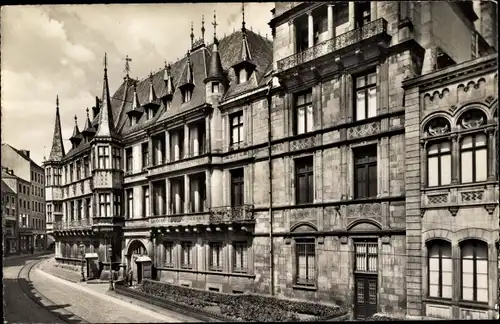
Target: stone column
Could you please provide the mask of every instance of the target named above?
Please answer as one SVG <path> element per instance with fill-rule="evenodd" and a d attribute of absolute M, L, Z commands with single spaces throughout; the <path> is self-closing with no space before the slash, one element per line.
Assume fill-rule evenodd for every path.
<path fill-rule="evenodd" d="M 172 211 L 171 210 L 170 206 L 171 202 L 171 190 L 170 179 L 167 178 L 165 181 L 166 185 L 166 215 L 170 215 Z"/>
<path fill-rule="evenodd" d="M 184 148 L 184 152 L 183 157 L 186 158 L 190 156 L 189 147 L 189 126 L 186 124 L 184 124 L 184 143 L 183 143 Z"/>
<path fill-rule="evenodd" d="M 355 28 L 355 2 L 353 1 L 349 1 L 348 4 L 348 16 L 349 26 L 349 30 L 354 30 Z"/>
<path fill-rule="evenodd" d="M 154 138 L 150 137 L 148 139 L 148 153 L 149 157 L 148 162 L 148 166 L 152 166 L 154 164 L 153 155 L 153 139 Z"/>
<path fill-rule="evenodd" d="M 211 208 L 212 204 L 211 203 L 211 175 L 209 170 L 206 170 L 205 173 L 205 183 L 206 201 L 206 208 Z"/>
<path fill-rule="evenodd" d="M 211 146 L 210 141 L 211 133 L 210 122 L 210 118 L 207 116 L 205 119 L 205 152 L 203 153 L 210 152 L 211 152 Z"/>
<path fill-rule="evenodd" d="M 187 213 L 192 212 L 189 207 L 190 207 L 190 179 L 188 175 L 184 175 L 184 213 Z"/>
<path fill-rule="evenodd" d="M 308 47 L 310 48 L 314 46 L 314 29 L 312 11 L 310 11 L 306 14 L 308 14 Z"/>
<path fill-rule="evenodd" d="M 171 158 L 170 145 L 170 135 L 169 131 L 165 131 L 165 162 L 170 162 Z"/>
<path fill-rule="evenodd" d="M 374 1 L 370 2 L 370 20 L 373 21 L 377 19 L 377 1 Z"/>
<path fill-rule="evenodd" d="M 495 180 L 496 168 L 497 168 L 496 161 L 496 145 L 495 130 L 494 128 L 490 128 L 486 130 L 488 138 L 488 159 L 487 157 L 488 165 L 488 169 L 487 180 L 489 181 L 493 181 Z"/>
<path fill-rule="evenodd" d="M 200 204 L 200 180 L 201 179 L 197 178 L 193 181 L 194 203 L 194 210 L 193 208 L 192 212 L 199 212 L 201 211 Z"/>
<path fill-rule="evenodd" d="M 140 186 L 136 188 L 134 188 L 134 207 L 135 211 L 133 215 L 133 218 L 140 218 L 139 215 L 142 215 L 142 218 L 143 217 L 147 216 L 142 214 L 143 210 L 143 203 L 144 195 L 143 188 L 144 187 Z"/>
<path fill-rule="evenodd" d="M 175 181 L 173 185 L 173 190 L 175 194 L 175 213 L 179 213 L 180 208 L 181 206 L 180 185 L 179 181 Z"/>
<path fill-rule="evenodd" d="M 330 3 L 327 7 L 327 12 L 328 30 L 328 39 L 332 39 L 334 37 L 333 10 L 333 5 L 331 4 Z"/>
<path fill-rule="evenodd" d="M 459 153 L 460 155 L 459 144 L 460 139 L 456 134 L 450 136 L 451 142 L 451 184 L 458 184 L 459 182 L 459 172 L 458 168 L 459 164 Z"/>
<path fill-rule="evenodd" d="M 289 27 L 289 39 L 290 43 L 289 44 L 292 48 L 290 52 L 292 53 L 296 53 L 297 49 L 296 44 L 296 37 L 294 20 L 292 19 L 290 19 L 288 23 Z M 277 71 L 277 60 L 273 60 L 275 61 L 273 64 L 274 67 Z"/>

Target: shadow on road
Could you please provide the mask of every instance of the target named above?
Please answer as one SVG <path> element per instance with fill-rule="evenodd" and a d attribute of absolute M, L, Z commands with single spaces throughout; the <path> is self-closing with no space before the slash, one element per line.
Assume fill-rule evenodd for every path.
<path fill-rule="evenodd" d="M 20 322 L 26 323 L 33 322 L 32 317 L 37 318 L 36 323 L 53 323 L 55 318 L 59 318 L 58 323 L 67 323 L 74 324 L 87 322 L 66 310 L 71 304 L 57 304 L 47 305 L 46 300 L 44 305 L 42 298 L 35 295 L 36 290 L 34 288 L 33 284 L 24 278 L 20 278 L 19 280 L 11 279 L 4 279 L 4 292 L 6 293 L 18 291 L 18 286 L 22 287 L 23 292 L 27 293 L 29 298 L 40 307 L 34 309 L 39 309 L 38 313 L 33 315 L 27 305 L 15 303 L 18 298 L 6 298 L 4 305 L 5 320 L 9 323 Z M 55 311 L 59 311 L 56 314 Z"/>

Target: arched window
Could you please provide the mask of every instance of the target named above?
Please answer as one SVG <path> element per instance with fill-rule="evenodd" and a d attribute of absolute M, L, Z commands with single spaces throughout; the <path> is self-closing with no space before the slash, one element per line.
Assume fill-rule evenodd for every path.
<path fill-rule="evenodd" d="M 437 240 L 428 243 L 428 291 L 429 297 L 433 297 L 451 299 L 452 297 L 452 267 L 451 244 L 445 241 Z"/>
<path fill-rule="evenodd" d="M 480 241 L 472 240 L 464 242 L 461 246 L 461 299 L 463 300 L 481 302 L 488 302 L 488 248 L 486 243 Z"/>
<path fill-rule="evenodd" d="M 487 179 L 487 171 L 488 167 L 487 158 L 487 136 L 483 133 L 478 133 L 463 138 L 460 144 L 461 156 L 460 155 L 461 167 L 461 183 L 468 183 L 484 181 Z"/>

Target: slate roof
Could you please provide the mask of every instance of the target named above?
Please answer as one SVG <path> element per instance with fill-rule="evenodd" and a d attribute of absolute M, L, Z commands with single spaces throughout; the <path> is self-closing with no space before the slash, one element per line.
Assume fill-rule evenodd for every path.
<path fill-rule="evenodd" d="M 8 194 L 13 195 L 17 194 L 2 180 L 1 181 L 1 190 L 2 192 Z"/>
<path fill-rule="evenodd" d="M 205 78 L 207 78 L 211 59 L 213 44 L 197 48 L 190 53 L 192 80 L 194 86 L 191 100 L 183 104 L 180 86 L 188 80 L 187 54 L 177 61 L 170 64 L 174 91 L 170 108 L 166 110 L 162 102 L 154 118 L 147 120 L 147 114 L 143 114 L 133 127 L 128 121 L 129 117 L 127 113 L 133 109 L 133 84 L 137 81 L 126 77 L 115 93 L 111 96 L 112 118 L 114 125 L 114 129 L 118 136 L 124 136 L 146 128 L 154 124 L 165 120 L 180 113 L 206 104 Z M 272 42 L 250 30 L 246 30 L 246 39 L 252 62 L 255 66 L 255 70 L 250 77 L 248 81 L 242 84 L 235 84 L 236 76 L 232 67 L 242 61 L 243 39 L 242 31 L 235 32 L 230 35 L 219 40 L 218 50 L 225 76 L 229 82 L 228 89 L 223 99 L 227 99 L 239 95 L 266 84 L 270 78 L 269 72 L 272 67 Z M 152 75 L 152 82 L 156 96 L 160 98 L 166 96 L 167 88 L 164 81 L 165 67 Z M 137 82 L 137 98 L 140 104 L 144 106 L 148 102 L 150 91 L 150 78 L 149 76 Z M 78 146 L 67 153 L 64 159 L 69 158 L 90 147 L 89 143 L 82 142 Z M 96 125 L 99 120 L 101 110 L 92 121 L 92 125 Z"/>

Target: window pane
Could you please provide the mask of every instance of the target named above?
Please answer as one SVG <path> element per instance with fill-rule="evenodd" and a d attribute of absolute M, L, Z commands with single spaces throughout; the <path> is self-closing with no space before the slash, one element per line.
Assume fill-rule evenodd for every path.
<path fill-rule="evenodd" d="M 441 152 L 449 152 L 451 150 L 451 146 L 450 142 L 444 142 L 440 144 Z"/>
<path fill-rule="evenodd" d="M 467 183 L 472 182 L 472 152 L 462 152 L 461 155 L 461 182 L 463 183 Z"/>
<path fill-rule="evenodd" d="M 239 141 L 238 134 L 239 134 L 237 126 L 236 128 L 235 126 L 232 130 L 232 143 L 239 143 Z"/>
<path fill-rule="evenodd" d="M 305 109 L 304 107 L 297 109 L 297 133 L 300 134 L 304 133 L 305 131 Z"/>
<path fill-rule="evenodd" d="M 487 177 L 487 150 L 485 149 L 480 149 L 475 152 L 476 154 L 476 171 L 475 169 L 476 175 L 476 181 L 486 181 Z"/>
<path fill-rule="evenodd" d="M 239 130 L 238 136 L 239 142 L 243 142 L 244 134 L 244 132 L 243 134 L 244 129 L 243 125 L 242 125 L 238 127 L 238 132 Z"/>
<path fill-rule="evenodd" d="M 309 132 L 313 131 L 313 107 L 311 106 L 307 106 L 307 130 L 305 131 Z"/>
<path fill-rule="evenodd" d="M 364 90 L 361 90 L 356 93 L 356 120 L 361 120 L 366 118 L 365 113 L 365 94 Z"/>
<path fill-rule="evenodd" d="M 377 165 L 370 165 L 368 168 L 369 183 L 368 194 L 369 197 L 373 197 L 377 195 Z"/>
<path fill-rule="evenodd" d="M 377 80 L 376 79 L 376 72 L 374 72 L 368 75 L 368 84 L 376 84 Z"/>
<path fill-rule="evenodd" d="M 441 185 L 447 185 L 451 183 L 451 155 L 448 154 L 446 155 L 441 156 Z"/>
<path fill-rule="evenodd" d="M 442 298 L 452 298 L 452 286 L 450 285 L 443 285 L 442 290 Z"/>
<path fill-rule="evenodd" d="M 471 148 L 473 145 L 472 138 L 473 137 L 470 136 L 466 137 L 462 140 L 461 147 L 463 149 L 467 148 Z"/>
<path fill-rule="evenodd" d="M 434 297 L 439 297 L 439 288 L 438 284 L 430 284 L 429 287 L 429 296 Z"/>
<path fill-rule="evenodd" d="M 368 118 L 376 116 L 377 101 L 376 94 L 376 87 L 373 87 L 368 90 Z"/>
<path fill-rule="evenodd" d="M 297 95 L 297 100 L 296 104 L 299 106 L 304 105 L 305 103 L 305 96 L 303 95 L 299 95 L 298 97 Z"/>
<path fill-rule="evenodd" d="M 356 88 L 362 87 L 365 86 L 365 77 L 363 76 L 356 78 Z"/>
<path fill-rule="evenodd" d="M 312 89 L 310 92 L 306 93 L 305 103 L 311 103 L 312 101 Z"/>
<path fill-rule="evenodd" d="M 476 134 L 475 137 L 475 142 L 476 146 L 485 146 L 487 138 L 485 134 Z"/>

